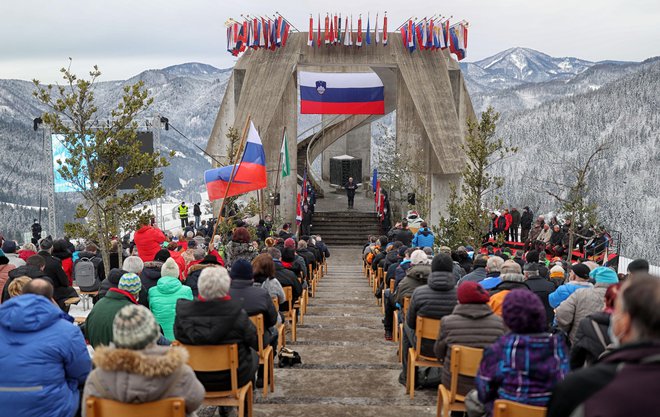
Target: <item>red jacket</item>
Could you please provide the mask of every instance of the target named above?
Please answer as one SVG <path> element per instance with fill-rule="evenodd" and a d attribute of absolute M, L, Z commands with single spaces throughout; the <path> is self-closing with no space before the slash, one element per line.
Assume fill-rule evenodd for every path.
<path fill-rule="evenodd" d="M 73 261 L 71 257 L 62 260 L 62 268 L 67 276 L 69 281 L 69 286 L 73 286 L 73 280 L 72 276 L 73 272 Z"/>
<path fill-rule="evenodd" d="M 504 230 L 509 230 L 510 227 L 512 223 L 512 215 L 509 213 L 508 212 L 505 216 L 506 225 Z"/>
<path fill-rule="evenodd" d="M 33 251 L 27 250 L 22 250 L 22 249 L 17 252 L 20 259 L 27 261 L 28 258 L 32 256 L 37 254 L 38 253 Z"/>
<path fill-rule="evenodd" d="M 214 249 L 208 252 L 208 253 L 216 258 L 220 265 L 224 267 L 225 265 L 224 261 L 222 257 L 218 252 L 218 251 Z"/>
<path fill-rule="evenodd" d="M 161 244 L 167 239 L 160 229 L 150 226 L 144 226 L 134 233 L 134 241 L 138 251 L 138 256 L 145 262 L 149 262 L 153 261 L 156 254 L 161 248 Z"/>
<path fill-rule="evenodd" d="M 176 251 L 169 250 L 170 255 L 174 260 L 179 268 L 180 273 L 179 278 L 182 282 L 185 279 L 187 271 L 186 266 L 185 260 L 183 258 L 180 252 Z"/>

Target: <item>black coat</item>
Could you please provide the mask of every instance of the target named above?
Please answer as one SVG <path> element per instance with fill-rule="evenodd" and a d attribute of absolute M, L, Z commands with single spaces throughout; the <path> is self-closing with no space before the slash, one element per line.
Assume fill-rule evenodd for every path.
<path fill-rule="evenodd" d="M 2 297 L 1 299 L 3 303 L 10 298 L 8 292 L 9 284 L 15 279 L 22 276 L 27 276 L 32 279 L 41 278 L 53 283 L 51 278 L 45 275 L 45 273 L 38 268 L 32 265 L 24 265 L 16 268 L 12 270 L 8 273 L 8 278 L 2 291 Z"/>
<path fill-rule="evenodd" d="M 297 254 L 304 258 L 307 269 L 309 265 L 312 265 L 313 270 L 315 270 L 317 265 L 316 257 L 315 257 L 314 253 L 309 250 L 310 249 L 304 248 L 306 249 L 299 249 L 297 250 Z"/>
<path fill-rule="evenodd" d="M 582 368 L 585 364 L 589 366 L 597 360 L 611 342 L 608 332 L 608 328 L 610 324 L 610 314 L 605 312 L 598 312 L 588 316 L 580 321 L 576 335 L 575 342 L 571 349 L 570 361 L 571 369 L 577 369 Z M 597 326 L 599 333 L 595 330 Z"/>
<path fill-rule="evenodd" d="M 356 192 L 356 190 L 358 187 L 357 183 L 353 183 L 347 182 L 343 187 L 346 191 L 347 196 L 350 197 L 354 197 Z"/>
<path fill-rule="evenodd" d="M 157 281 L 161 278 L 161 269 L 164 262 L 155 261 L 150 262 L 146 262 L 140 276 L 143 288 L 148 292 L 150 288 L 151 288 L 157 285 Z"/>
<path fill-rule="evenodd" d="M 232 279 L 230 287 L 230 295 L 233 299 L 242 303 L 242 306 L 249 316 L 260 314 L 264 314 L 264 325 L 269 328 L 275 325 L 277 321 L 277 313 L 274 305 L 268 291 L 260 287 L 253 287 L 253 280 Z M 269 340 L 264 343 L 269 344 Z M 265 332 L 268 338 L 268 332 Z"/>
<path fill-rule="evenodd" d="M 174 324 L 174 333 L 177 341 L 190 345 L 215 345 L 236 343 L 238 347 L 238 385 L 241 386 L 253 379 L 255 369 L 259 365 L 254 363 L 255 355 L 251 352 L 258 349 L 258 342 L 256 329 L 243 308 L 240 300 L 224 300 L 194 301 L 179 299 L 176 305 L 176 316 Z M 196 372 L 197 377 L 207 391 L 222 391 L 231 389 L 231 381 L 229 371 L 220 372 Z"/>
<path fill-rule="evenodd" d="M 316 241 L 316 247 L 320 250 L 324 257 L 325 258 L 329 258 L 330 256 L 330 252 L 326 244 L 322 241 Z"/>
<path fill-rule="evenodd" d="M 548 297 L 550 293 L 554 292 L 556 288 L 554 284 L 548 280 L 540 276 L 530 276 L 524 283 L 529 287 L 531 291 L 535 293 L 542 301 L 546 311 L 546 319 L 548 324 L 552 323 L 554 316 L 554 309 L 550 306 Z"/>
<path fill-rule="evenodd" d="M 43 271 L 51 280 L 55 289 L 62 287 L 69 287 L 69 281 L 67 276 L 63 269 L 61 260 L 53 256 L 47 251 L 41 251 L 37 253 L 45 259 L 45 267 Z"/>
<path fill-rule="evenodd" d="M 406 228 L 407 229 L 393 229 L 387 236 L 393 241 L 401 241 L 404 246 L 411 247 L 412 242 L 414 235 L 410 230 Z"/>
<path fill-rule="evenodd" d="M 520 222 L 521 228 L 524 229 L 530 230 L 532 225 L 533 219 L 533 213 L 529 210 L 523 210 L 523 211 Z"/>
<path fill-rule="evenodd" d="M 256 228 L 256 234 L 258 239 L 262 242 L 264 242 L 267 237 L 268 237 L 269 233 L 268 229 L 263 225 L 258 225 Z"/>
<path fill-rule="evenodd" d="M 303 289 L 301 284 L 296 276 L 294 272 L 286 268 L 278 261 L 274 261 L 275 269 L 275 277 L 280 283 L 282 287 L 292 287 L 292 295 L 294 303 L 302 294 Z M 281 311 L 289 311 L 289 307 L 288 302 L 283 302 L 279 307 Z"/>
<path fill-rule="evenodd" d="M 128 272 L 120 269 L 112 269 L 107 277 L 101 284 L 98 295 L 99 299 L 105 296 L 107 292 L 110 288 L 117 288 L 120 280 L 123 275 Z M 148 308 L 149 308 L 148 295 L 148 290 L 146 290 L 144 286 L 142 286 L 139 294 L 138 303 Z"/>

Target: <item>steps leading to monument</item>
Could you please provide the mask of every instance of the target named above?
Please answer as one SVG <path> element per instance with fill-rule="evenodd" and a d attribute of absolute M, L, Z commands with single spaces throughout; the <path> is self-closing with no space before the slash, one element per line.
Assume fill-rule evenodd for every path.
<path fill-rule="evenodd" d="M 374 213 L 362 212 L 351 210 L 344 211 L 322 212 L 315 212 L 313 217 L 312 226 L 312 233 L 321 235 L 324 242 L 329 245 L 344 246 L 352 245 L 355 246 L 360 246 L 365 243 L 370 235 L 382 235 L 381 226 Z"/>

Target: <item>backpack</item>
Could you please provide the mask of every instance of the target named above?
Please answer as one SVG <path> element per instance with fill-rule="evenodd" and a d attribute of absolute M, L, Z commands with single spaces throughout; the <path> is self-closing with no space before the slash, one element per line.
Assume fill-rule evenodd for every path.
<path fill-rule="evenodd" d="M 380 251 L 376 248 L 372 248 L 366 257 L 366 262 L 370 265 L 372 264 L 373 260 L 378 253 L 379 255 Z"/>
<path fill-rule="evenodd" d="M 81 291 L 98 291 L 100 284 L 96 271 L 96 266 L 94 262 L 88 258 L 81 258 L 76 261 L 73 270 L 73 277 L 75 280 Z"/>

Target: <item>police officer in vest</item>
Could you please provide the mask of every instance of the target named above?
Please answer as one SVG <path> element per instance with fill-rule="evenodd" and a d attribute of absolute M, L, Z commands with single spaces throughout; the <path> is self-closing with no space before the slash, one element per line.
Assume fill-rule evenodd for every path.
<path fill-rule="evenodd" d="M 181 227 L 184 228 L 187 226 L 188 222 L 188 206 L 185 205 L 185 202 L 182 202 L 180 206 L 178 206 L 178 209 L 181 223 Z"/>

